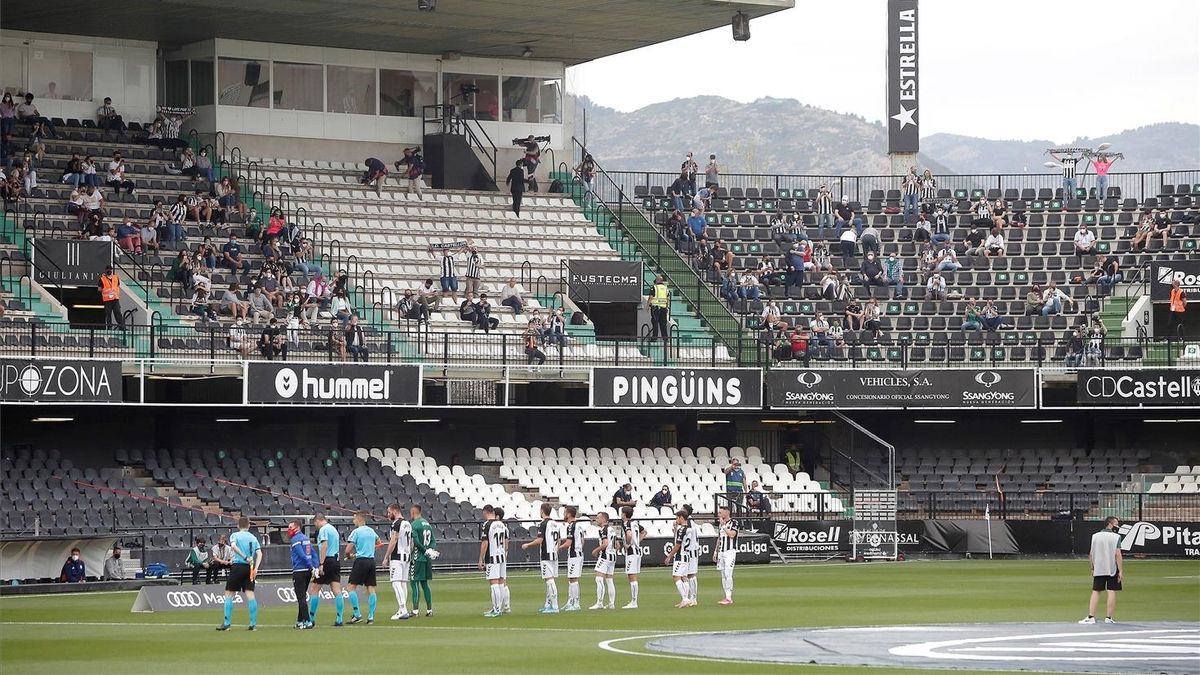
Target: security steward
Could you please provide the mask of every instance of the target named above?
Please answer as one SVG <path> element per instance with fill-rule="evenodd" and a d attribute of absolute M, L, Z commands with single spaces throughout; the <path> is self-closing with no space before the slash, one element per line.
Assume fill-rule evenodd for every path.
<path fill-rule="evenodd" d="M 1186 309 L 1188 301 L 1185 290 L 1182 287 L 1179 279 L 1175 279 L 1172 284 L 1169 297 L 1169 314 L 1168 331 L 1170 336 L 1181 336 L 1183 328 Z"/>
<path fill-rule="evenodd" d="M 105 322 L 106 328 L 112 328 L 114 324 L 124 330 L 124 321 L 120 303 L 120 281 L 119 276 L 115 274 L 111 266 L 106 266 L 104 274 L 100 277 L 98 286 L 104 309 Z"/>
<path fill-rule="evenodd" d="M 656 279 L 650 295 L 646 298 L 651 314 L 651 324 L 652 330 L 651 341 L 661 338 L 665 344 L 669 336 L 669 313 L 670 293 L 663 277 L 659 275 Z"/>

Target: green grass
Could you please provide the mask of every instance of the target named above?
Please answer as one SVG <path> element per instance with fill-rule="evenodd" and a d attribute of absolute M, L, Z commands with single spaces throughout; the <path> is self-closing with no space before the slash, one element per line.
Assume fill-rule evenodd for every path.
<path fill-rule="evenodd" d="M 544 586 L 528 572 L 510 578 L 515 613 L 497 620 L 480 616 L 490 602 L 485 584 L 477 575 L 441 575 L 433 581 L 436 616 L 400 623 L 387 620 L 396 607 L 389 584 L 381 585 L 378 624 L 331 629 L 332 603 L 322 603 L 317 631 L 294 631 L 294 609 L 274 608 L 260 612 L 260 631 L 247 633 L 245 609 L 235 609 L 233 632 L 215 633 L 220 614 L 209 609 L 152 615 L 130 613 L 135 593 L 108 593 L 0 598 L 0 673 L 173 673 L 209 671 L 252 673 L 342 672 L 529 673 L 551 665 L 568 673 L 695 673 L 762 672 L 847 673 L 860 669 L 746 665 L 616 654 L 599 649 L 599 641 L 659 633 L 821 626 L 1005 622 L 1074 622 L 1085 612 L 1089 586 L 1087 561 L 997 561 L 965 560 L 852 565 L 841 563 L 739 567 L 733 607 L 718 606 L 719 580 L 712 568 L 700 570 L 700 607 L 680 611 L 671 606 L 678 599 L 666 569 L 650 569 L 641 576 L 640 610 L 539 615 Z M 1130 561 L 1117 615 L 1120 621 L 1180 620 L 1200 621 L 1200 561 Z M 594 601 L 594 582 L 589 572 L 580 582 L 585 606 Z M 628 601 L 628 584 L 618 577 L 618 605 Z M 645 640 L 622 642 L 623 649 L 640 650 Z M 566 597 L 565 578 L 560 578 L 560 600 Z"/>

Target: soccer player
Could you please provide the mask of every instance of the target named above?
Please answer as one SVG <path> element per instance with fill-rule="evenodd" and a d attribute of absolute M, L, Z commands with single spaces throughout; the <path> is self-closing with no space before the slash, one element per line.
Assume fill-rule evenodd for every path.
<path fill-rule="evenodd" d="M 329 523 L 325 514 L 319 513 L 314 515 L 313 522 L 319 528 L 317 533 L 319 567 L 308 592 L 310 620 L 315 624 L 320 598 L 319 591 L 321 586 L 329 586 L 334 598 L 336 615 L 334 627 L 343 627 L 344 601 L 342 593 L 339 555 L 340 547 L 340 536 L 335 528 Z"/>
<path fill-rule="evenodd" d="M 701 548 L 699 538 L 699 529 L 692 520 L 693 508 L 686 503 L 683 508 L 687 513 L 688 538 L 685 547 L 689 554 L 688 573 L 688 582 L 690 590 L 690 606 L 696 606 L 698 601 L 698 579 L 697 574 Z"/>
<path fill-rule="evenodd" d="M 505 560 L 500 571 L 503 580 L 502 589 L 502 603 L 501 612 L 507 614 L 511 614 L 511 592 L 507 582 L 507 560 Z M 494 509 L 495 515 L 495 519 L 502 522 L 505 514 L 504 509 L 500 507 Z M 505 550 L 507 558 L 507 542 Z"/>
<path fill-rule="evenodd" d="M 481 545 L 480 563 L 484 568 L 485 576 L 489 583 L 492 601 L 491 609 L 482 615 L 488 618 L 495 618 L 502 615 L 505 604 L 505 582 L 509 532 L 502 519 L 503 509 L 494 509 L 490 520 L 485 523 L 485 540 Z"/>
<path fill-rule="evenodd" d="M 433 617 L 432 597 L 429 582 L 432 578 L 432 561 L 439 555 L 436 549 L 436 539 L 430 525 L 422 516 L 422 506 L 414 504 L 410 510 L 410 518 L 413 537 L 414 553 L 410 584 L 412 607 L 412 614 L 415 618 L 419 613 L 418 589 L 422 590 L 425 600 L 427 617 Z"/>
<path fill-rule="evenodd" d="M 538 546 L 540 557 L 540 565 L 541 575 L 546 585 L 546 594 L 545 603 L 539 613 L 550 614 L 559 613 L 557 582 L 558 572 L 558 541 L 560 534 L 557 524 L 551 519 L 552 507 L 549 503 L 543 503 L 540 510 L 542 519 L 538 526 L 536 538 L 521 546 L 523 551 Z"/>
<path fill-rule="evenodd" d="M 584 557 L 584 534 L 582 526 L 577 521 L 577 506 L 567 506 L 564 510 L 564 518 L 566 522 L 566 530 L 565 535 L 559 547 L 567 550 L 568 599 L 564 611 L 580 611 L 580 591 L 579 582 L 582 572 Z"/>
<path fill-rule="evenodd" d="M 314 624 L 311 620 L 306 592 L 311 583 L 314 571 L 318 568 L 320 563 L 317 552 L 310 540 L 302 531 L 303 526 L 300 520 L 294 520 L 289 523 L 287 531 L 289 537 L 293 577 L 294 592 L 298 608 L 296 629 L 312 629 Z"/>
<path fill-rule="evenodd" d="M 1092 535 L 1089 553 L 1089 560 L 1092 569 L 1093 583 L 1088 616 L 1077 623 L 1084 624 L 1094 624 L 1097 607 L 1101 591 L 1107 591 L 1106 617 L 1104 621 L 1107 624 L 1115 623 L 1113 616 L 1116 604 L 1117 592 L 1122 591 L 1123 573 L 1123 555 L 1119 545 L 1120 537 L 1118 533 L 1120 522 L 1117 517 L 1111 516 L 1106 519 L 1104 529 Z"/>
<path fill-rule="evenodd" d="M 367 517 L 366 512 L 358 511 L 353 517 L 355 528 L 347 537 L 346 550 L 347 556 L 353 555 L 354 559 L 348 581 L 347 590 L 353 613 L 349 623 L 354 625 L 362 620 L 357 590 L 360 585 L 366 587 L 368 594 L 368 610 L 366 620 L 367 625 L 373 624 L 375 612 L 377 606 L 375 549 L 379 539 L 377 533 L 366 525 Z"/>
<path fill-rule="evenodd" d="M 387 508 L 387 515 L 391 523 L 389 542 L 385 551 L 385 559 L 389 560 L 389 576 L 398 604 L 398 611 L 390 618 L 394 620 L 406 620 L 412 616 L 407 609 L 408 588 L 410 573 L 410 558 L 413 538 L 411 525 L 404 519 L 401 505 L 392 502 Z"/>
<path fill-rule="evenodd" d="M 738 531 L 737 526 L 731 518 L 729 506 L 721 506 L 718 515 L 719 524 L 717 545 L 713 558 L 721 577 L 722 584 L 725 596 L 718 604 L 725 605 L 733 604 L 732 596 L 734 587 L 733 573 L 736 560 Z"/>
<path fill-rule="evenodd" d="M 684 509 L 680 509 L 676 514 L 674 539 L 664 562 L 672 566 L 672 577 L 682 600 L 674 607 L 679 608 L 689 607 L 695 604 L 691 597 L 691 588 L 688 578 L 688 572 L 690 568 L 690 556 L 688 542 L 690 536 L 689 513 Z"/>
<path fill-rule="evenodd" d="M 588 609 L 613 609 L 615 605 L 615 585 L 613 579 L 617 552 L 617 548 L 620 544 L 618 529 L 615 525 L 610 525 L 608 512 L 599 510 L 596 515 L 596 520 L 599 531 L 599 543 L 592 553 L 598 557 L 595 565 L 597 602 Z M 608 603 L 605 603 L 605 593 L 607 589 Z"/>
<path fill-rule="evenodd" d="M 486 575 L 486 565 L 485 560 L 488 556 L 490 528 L 491 523 L 495 518 L 495 511 L 493 505 L 489 504 L 485 504 L 483 508 L 483 521 L 480 527 L 480 545 L 478 563 L 478 569 L 485 572 L 485 580 L 488 581 L 489 591 L 492 595 L 493 599 L 492 609 L 495 609 L 495 597 L 491 579 Z"/>
<path fill-rule="evenodd" d="M 633 519 L 634 508 L 627 506 L 622 508 L 621 513 L 624 524 L 625 552 L 625 571 L 630 585 L 631 601 L 622 609 L 638 609 L 638 592 L 639 588 L 638 579 L 642 558 L 641 543 L 647 533 L 641 524 Z"/>
<path fill-rule="evenodd" d="M 233 560 L 228 576 L 224 596 L 224 622 L 215 630 L 224 631 L 230 630 L 235 593 L 241 592 L 245 593 L 249 618 L 248 630 L 252 631 L 256 630 L 257 614 L 257 603 L 254 593 L 256 571 L 262 559 L 262 551 L 256 536 L 249 532 L 250 520 L 244 516 L 238 519 L 238 530 L 230 538 Z"/>

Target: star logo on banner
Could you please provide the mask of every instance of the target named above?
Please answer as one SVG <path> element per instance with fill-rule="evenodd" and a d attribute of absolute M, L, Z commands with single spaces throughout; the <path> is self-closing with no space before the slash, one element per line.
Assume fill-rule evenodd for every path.
<path fill-rule="evenodd" d="M 897 120 L 900 124 L 900 129 L 902 130 L 909 124 L 916 126 L 917 124 L 913 117 L 917 110 L 915 107 L 910 110 L 906 108 L 901 104 L 899 113 L 890 117 L 892 119 Z"/>

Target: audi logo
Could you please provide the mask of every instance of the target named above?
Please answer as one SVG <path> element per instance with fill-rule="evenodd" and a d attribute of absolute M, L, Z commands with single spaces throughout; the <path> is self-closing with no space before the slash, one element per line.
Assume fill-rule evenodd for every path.
<path fill-rule="evenodd" d="M 821 383 L 823 379 L 821 375 L 815 372 L 803 372 L 796 377 L 797 381 L 802 385 L 810 389 Z"/>
<path fill-rule="evenodd" d="M 995 371 L 980 371 L 975 377 L 975 381 L 985 387 L 990 388 L 996 384 L 999 383 L 1002 378 L 1001 374 Z"/>
<path fill-rule="evenodd" d="M 166 600 L 170 606 L 178 608 L 199 607 L 203 604 L 202 599 L 199 593 L 192 591 L 173 591 L 167 593 Z"/>
<path fill-rule="evenodd" d="M 286 587 L 278 587 L 276 590 L 277 597 L 283 602 L 288 603 L 296 602 L 297 598 L 294 588 Z"/>

